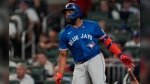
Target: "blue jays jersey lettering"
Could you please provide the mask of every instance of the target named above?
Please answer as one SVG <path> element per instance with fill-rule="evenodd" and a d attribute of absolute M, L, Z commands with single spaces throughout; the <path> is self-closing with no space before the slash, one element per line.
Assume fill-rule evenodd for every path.
<path fill-rule="evenodd" d="M 101 28 L 98 23 L 94 22 L 95 21 L 83 20 L 83 24 L 78 28 L 74 28 L 73 26 L 69 25 L 67 25 L 65 29 L 60 33 L 59 40 L 60 43 L 59 48 L 61 50 L 68 50 L 68 48 L 71 52 L 73 56 L 74 61 L 77 62 L 83 62 L 88 60 L 92 58 L 98 54 L 100 53 L 100 47 L 98 45 L 98 39 L 101 38 L 106 35 L 104 31 Z"/>

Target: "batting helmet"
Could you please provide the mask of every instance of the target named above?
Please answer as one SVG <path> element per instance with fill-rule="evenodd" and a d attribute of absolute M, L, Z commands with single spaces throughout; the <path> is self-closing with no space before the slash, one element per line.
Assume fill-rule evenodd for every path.
<path fill-rule="evenodd" d="M 76 4 L 72 3 L 68 3 L 62 11 L 62 13 L 65 13 L 67 9 L 68 10 L 73 10 L 74 12 L 67 17 L 70 19 L 74 19 L 83 17 L 82 16 L 82 12 L 80 7 Z"/>

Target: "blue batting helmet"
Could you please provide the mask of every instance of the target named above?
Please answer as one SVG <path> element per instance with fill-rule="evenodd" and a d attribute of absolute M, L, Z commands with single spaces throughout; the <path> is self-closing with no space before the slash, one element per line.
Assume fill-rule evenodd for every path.
<path fill-rule="evenodd" d="M 62 11 L 63 14 L 64 12 L 65 14 L 66 10 L 70 10 L 75 11 L 67 17 L 70 19 L 74 19 L 83 17 L 82 16 L 82 12 L 80 7 L 76 4 L 72 3 L 68 3 Z"/>

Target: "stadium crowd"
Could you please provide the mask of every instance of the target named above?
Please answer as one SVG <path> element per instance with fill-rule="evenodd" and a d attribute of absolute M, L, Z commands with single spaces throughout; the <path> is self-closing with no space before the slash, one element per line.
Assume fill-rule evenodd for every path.
<path fill-rule="evenodd" d="M 47 80 L 46 84 L 52 84 L 58 70 L 57 61 L 59 50 L 58 48 L 59 44 L 58 37 L 60 32 L 67 24 L 64 15 L 60 12 L 63 6 L 64 7 L 66 3 L 50 3 L 54 0 L 9 0 L 9 39 L 10 37 L 9 44 L 9 64 L 10 76 L 9 80 L 13 80 L 20 81 L 20 84 L 27 84 L 26 82 L 28 81 L 28 84 L 44 84 Z M 98 22 L 102 29 L 112 38 L 123 53 L 130 57 L 134 59 L 139 59 L 140 55 L 140 48 L 139 50 L 140 44 L 140 0 L 100 0 L 96 2 L 93 0 L 68 0 L 68 2 L 77 4 L 81 7 L 83 14 L 83 19 L 93 20 Z M 116 59 L 119 59 L 114 55 L 103 45 L 100 42 L 99 44 L 101 48 L 101 51 L 104 55 L 106 62 L 106 64 L 113 65 L 122 63 Z M 69 52 L 65 75 L 63 78 L 64 81 L 68 81 L 71 84 L 71 80 L 72 74 L 74 68 L 74 64 L 71 58 L 71 53 Z M 137 65 L 134 71 L 138 80 L 140 81 L 139 72 L 140 67 L 139 66 L 139 61 L 136 61 Z M 108 84 L 112 84 L 116 81 L 118 81 L 118 84 L 122 84 L 123 79 L 119 80 L 115 79 L 115 81 L 113 80 L 107 81 Z M 135 84 L 133 78 L 132 80 L 132 76 L 129 84 Z M 25 51 L 25 58 L 22 58 L 22 52 Z M 34 45 L 35 49 L 31 47 Z M 108 72 L 105 73 L 108 74 Z"/>

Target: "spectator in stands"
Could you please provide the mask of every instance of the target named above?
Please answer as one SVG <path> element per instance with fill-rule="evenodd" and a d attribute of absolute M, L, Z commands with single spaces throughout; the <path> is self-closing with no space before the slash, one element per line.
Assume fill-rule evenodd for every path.
<path fill-rule="evenodd" d="M 104 13 L 109 13 L 110 11 L 108 3 L 106 0 L 101 0 L 100 3 L 100 11 Z"/>
<path fill-rule="evenodd" d="M 100 20 L 102 21 L 99 21 L 99 24 L 101 28 L 102 28 L 104 32 L 107 32 L 107 25 L 105 21 L 104 20 Z"/>
<path fill-rule="evenodd" d="M 50 45 L 48 45 L 49 41 L 48 36 L 47 34 L 42 33 L 39 38 L 41 38 L 39 40 L 39 44 L 38 44 L 41 49 L 44 50 L 51 48 L 50 47 Z"/>
<path fill-rule="evenodd" d="M 125 19 L 127 20 L 128 19 L 130 14 L 132 14 L 137 17 L 139 18 L 140 14 L 139 16 L 140 13 L 138 9 L 132 6 L 132 4 L 131 0 L 124 0 L 123 3 L 123 8 L 121 10 L 122 13 L 124 13 L 124 15 L 126 14 L 127 15 L 125 16 L 124 17 L 126 17 Z M 127 14 L 128 13 L 128 16 Z M 123 18 L 123 16 L 122 17 Z"/>
<path fill-rule="evenodd" d="M 33 5 L 33 7 L 36 11 L 39 17 L 41 22 L 42 22 L 43 18 L 47 15 L 47 7 L 46 2 L 45 4 L 43 0 L 33 0 L 32 7 Z"/>
<path fill-rule="evenodd" d="M 11 45 L 13 46 L 14 50 L 14 54 L 15 58 L 16 56 L 20 58 L 21 58 L 21 39 L 20 35 L 18 35 L 17 27 L 16 27 L 15 23 L 14 23 L 10 21 L 9 24 L 9 37 L 10 41 L 12 44 Z"/>
<path fill-rule="evenodd" d="M 27 63 L 28 65 L 32 65 L 37 59 L 38 58 L 38 54 L 33 54 L 35 55 L 32 55 L 30 59 L 28 59 Z"/>
<path fill-rule="evenodd" d="M 21 1 L 19 5 L 19 9 L 18 9 L 14 12 L 18 13 L 22 13 L 27 14 L 29 21 L 28 20 L 29 26 L 30 29 L 31 27 L 34 31 L 36 35 L 34 36 L 36 36 L 36 40 L 38 40 L 38 37 L 41 31 L 40 30 L 41 25 L 40 20 L 37 13 L 34 9 L 29 7 L 28 4 L 29 4 L 27 0 L 21 0 Z M 32 32 L 31 30 L 28 34 L 28 40 L 31 40 L 32 38 Z"/>
<path fill-rule="evenodd" d="M 26 74 L 26 68 L 24 64 L 18 64 L 16 71 L 16 74 L 13 74 L 9 76 L 9 80 L 13 80 L 21 82 L 19 83 L 21 84 L 35 84 L 33 79 L 30 75 Z"/>
<path fill-rule="evenodd" d="M 47 78 L 49 78 L 53 76 L 54 72 L 54 68 L 53 63 L 50 62 L 45 55 L 46 54 L 41 53 L 39 55 L 38 53 L 38 58 L 36 62 L 33 63 L 33 66 L 44 66 L 44 68 L 46 72 L 47 73 L 45 73 Z"/>
<path fill-rule="evenodd" d="M 116 10 L 120 11 L 121 9 L 121 4 L 116 1 L 118 0 L 109 0 L 109 3 L 110 7 Z"/>
<path fill-rule="evenodd" d="M 9 6 L 9 13 L 13 13 L 15 11 L 17 7 L 16 0 L 8 0 Z"/>
<path fill-rule="evenodd" d="M 42 52 L 42 53 L 45 53 L 47 57 L 51 57 L 50 53 L 51 54 L 50 51 L 54 48 L 58 47 L 58 42 L 53 41 L 58 38 L 50 39 L 50 38 L 53 38 L 53 36 L 50 36 L 50 38 L 49 37 L 47 34 L 42 34 L 40 35 L 40 39 L 39 39 L 38 47 L 37 47 L 37 52 L 40 53 Z M 51 35 L 51 34 L 50 34 Z M 51 40 L 51 41 L 50 41 Z"/>
<path fill-rule="evenodd" d="M 53 46 L 58 47 L 58 37 L 57 32 L 56 32 L 52 30 L 49 32 L 49 39 Z"/>
<path fill-rule="evenodd" d="M 133 6 L 138 8 L 139 6 L 140 8 L 140 0 L 132 0 L 133 4 Z"/>
<path fill-rule="evenodd" d="M 100 3 L 100 12 L 104 14 L 105 15 L 107 15 L 106 18 L 119 19 L 120 19 L 119 12 L 115 9 L 113 9 L 109 7 L 109 3 L 105 0 L 101 0 Z"/>
<path fill-rule="evenodd" d="M 121 29 L 121 33 L 131 33 L 131 29 L 126 25 L 122 25 L 124 26 L 121 26 L 120 31 Z"/>
<path fill-rule="evenodd" d="M 68 4 L 69 3 L 74 3 L 80 6 L 81 10 L 82 10 L 82 14 L 83 18 L 86 18 L 87 17 L 87 13 L 90 11 L 92 4 L 92 0 L 69 0 Z"/>
<path fill-rule="evenodd" d="M 129 41 L 127 41 L 125 45 L 127 47 L 129 46 L 132 47 L 130 46 L 135 47 L 140 47 L 140 33 L 138 31 L 134 31 L 132 37 L 133 35 L 133 40 Z"/>
<path fill-rule="evenodd" d="M 59 43 L 58 42 L 57 33 L 55 31 L 51 31 L 50 30 L 49 35 L 45 34 L 41 34 L 40 37 L 39 42 L 38 46 L 39 44 L 40 50 L 38 51 L 44 51 L 49 49 L 53 47 L 58 47 Z"/>
<path fill-rule="evenodd" d="M 17 29 L 16 25 L 12 22 L 9 22 L 9 37 L 11 38 L 15 38 L 16 36 L 17 32 L 16 28 Z"/>
<path fill-rule="evenodd" d="M 19 9 L 18 9 L 14 12 L 19 13 L 23 13 L 27 14 L 28 17 L 32 24 L 34 24 L 38 23 L 39 24 L 40 23 L 38 15 L 36 11 L 32 8 L 28 7 L 28 3 L 27 0 L 21 0 L 20 4 L 19 5 Z"/>

